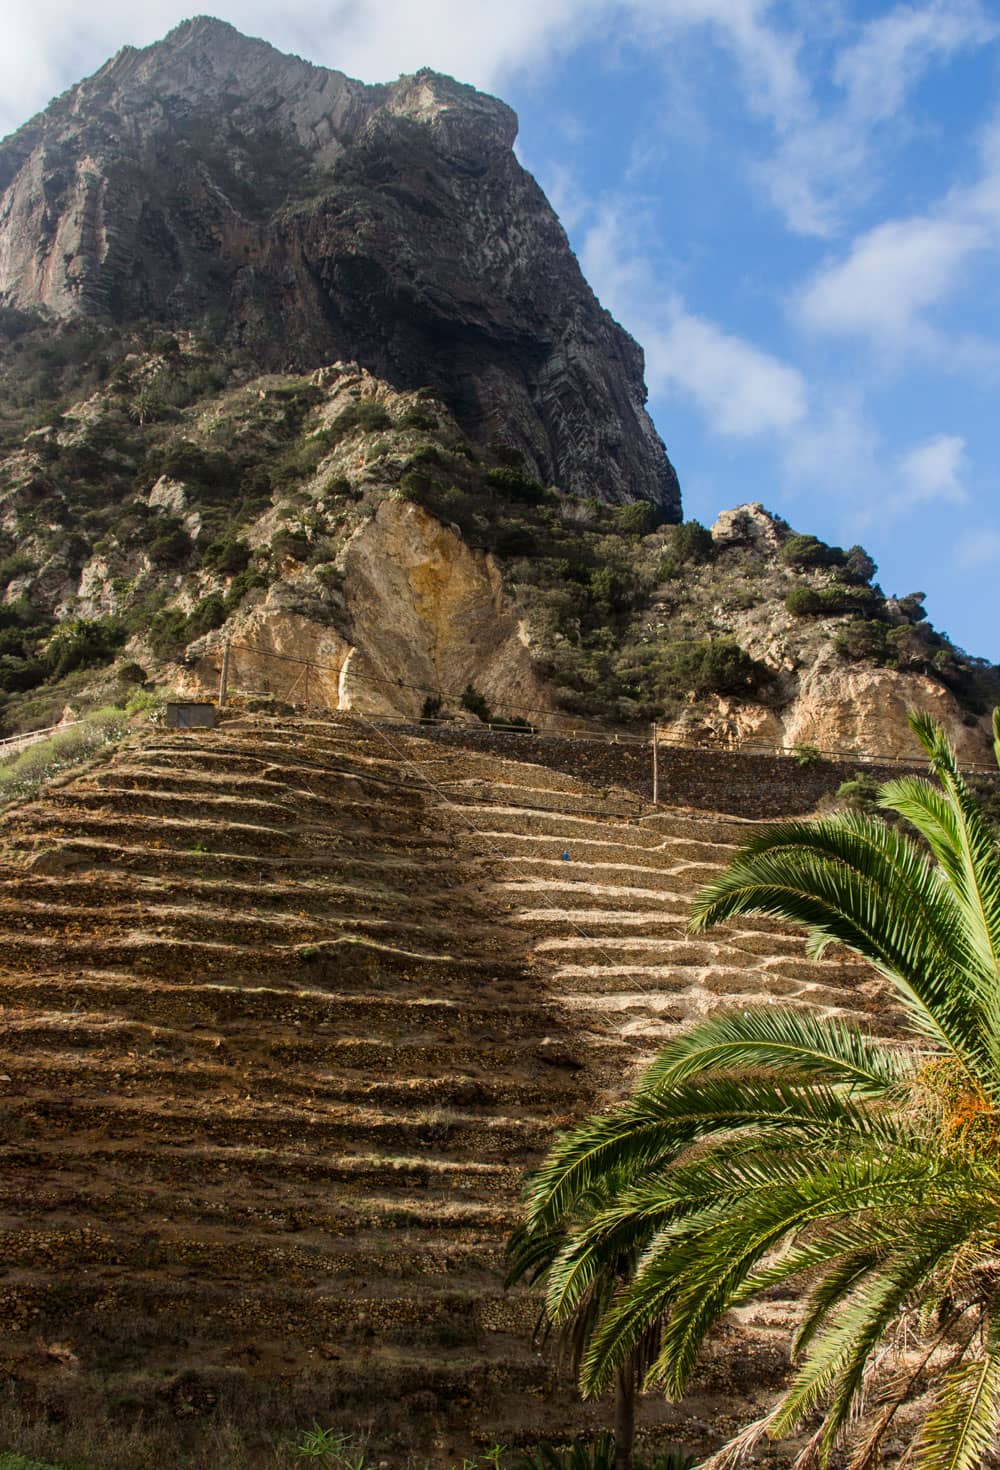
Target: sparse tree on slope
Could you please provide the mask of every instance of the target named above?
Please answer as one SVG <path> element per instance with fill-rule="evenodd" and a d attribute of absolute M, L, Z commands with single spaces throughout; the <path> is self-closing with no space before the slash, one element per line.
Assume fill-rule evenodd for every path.
<path fill-rule="evenodd" d="M 668 1044 L 628 1102 L 563 1136 L 529 1184 L 526 1232 L 549 1230 L 603 1180 L 609 1183 L 605 1202 L 578 1233 L 577 1248 L 593 1278 L 627 1238 L 640 1247 L 634 1272 L 612 1295 L 591 1327 L 580 1383 L 588 1396 L 602 1391 L 655 1325 L 661 1340 L 646 1381 L 680 1397 L 706 1336 L 725 1312 L 780 1284 L 801 1283 L 806 1307 L 792 1347 L 796 1371 L 773 1409 L 718 1453 L 716 1466 L 735 1464 L 762 1441 L 814 1429 L 800 1464 L 826 1463 L 836 1447 L 852 1470 L 873 1470 L 903 1407 L 919 1402 L 906 1422 L 913 1470 L 973 1470 L 991 1455 L 1000 1423 L 1000 856 L 994 833 L 959 772 L 953 749 L 929 717 L 910 717 L 937 781 L 906 777 L 884 786 L 879 804 L 912 824 L 923 842 L 876 817 L 851 812 L 826 821 L 777 823 L 748 844 L 695 902 L 691 927 L 699 931 L 739 914 L 763 913 L 807 927 L 813 955 L 838 942 L 871 962 L 893 987 L 908 1022 L 909 1041 L 897 1044 L 872 1038 L 851 1024 L 785 1008 L 761 1008 L 705 1022 Z M 584 1290 L 567 1273 L 549 1292 L 568 1302 Z"/>

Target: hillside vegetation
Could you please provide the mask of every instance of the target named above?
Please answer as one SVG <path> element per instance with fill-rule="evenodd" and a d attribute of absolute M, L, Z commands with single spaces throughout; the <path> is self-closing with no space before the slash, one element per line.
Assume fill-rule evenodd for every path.
<path fill-rule="evenodd" d="M 0 314 L 0 691 L 6 732 L 49 724 L 67 704 L 107 703 L 197 657 L 207 637 L 263 603 L 336 630 L 349 643 L 354 633 L 343 589 L 345 548 L 386 497 L 418 504 L 499 563 L 506 590 L 526 619 L 534 662 L 558 709 L 618 726 L 682 717 L 690 723 L 720 698 L 780 709 L 794 698 L 798 671 L 829 655 L 844 665 L 916 672 L 950 690 L 973 724 L 998 694 L 997 671 L 957 649 L 927 621 L 920 592 L 889 598 L 873 580 L 877 568 L 863 549 L 829 547 L 757 508 L 724 514 L 713 535 L 695 522 L 666 527 L 646 500 L 619 506 L 573 497 L 533 479 L 508 443 L 470 441 L 431 389 L 399 394 L 348 363 L 305 375 L 256 375 L 248 358 L 195 337 L 82 323 L 57 327 L 31 314 L 6 310 Z M 430 712 L 454 712 L 438 690 L 427 689 Z"/>

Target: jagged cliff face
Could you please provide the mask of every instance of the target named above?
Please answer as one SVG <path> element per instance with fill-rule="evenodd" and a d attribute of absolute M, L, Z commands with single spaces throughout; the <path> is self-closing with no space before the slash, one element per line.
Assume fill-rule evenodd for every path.
<path fill-rule="evenodd" d="M 498 435 L 525 453 L 535 474 L 567 491 L 621 502 L 644 497 L 679 519 L 678 480 L 645 410 L 642 351 L 597 303 L 542 192 L 513 156 L 516 117 L 502 102 L 428 71 L 373 87 L 281 53 L 218 22 L 202 18 L 182 24 L 162 42 L 141 51 L 128 48 L 0 145 L 0 304 L 58 314 L 196 327 L 250 350 L 261 367 L 283 370 L 351 358 L 399 390 L 431 385 L 441 393 L 465 430 L 483 442 Z"/>

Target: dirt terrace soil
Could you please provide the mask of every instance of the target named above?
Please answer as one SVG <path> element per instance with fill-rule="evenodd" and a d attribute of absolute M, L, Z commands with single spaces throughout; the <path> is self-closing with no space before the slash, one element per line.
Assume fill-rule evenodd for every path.
<path fill-rule="evenodd" d="M 780 1000 L 867 1018 L 881 1008 L 877 981 L 857 963 L 806 962 L 801 939 L 763 922 L 692 940 L 684 931 L 688 900 L 748 832 L 747 822 L 678 810 L 648 814 L 625 792 L 602 797 L 564 773 L 338 721 L 253 717 L 206 732 L 153 732 L 6 819 L 0 880 L 0 1107 L 3 1117 L 0 1183 L 0 1365 L 39 1412 L 99 1401 L 109 1411 L 189 1420 L 271 1397 L 275 1432 L 313 1419 L 372 1430 L 388 1452 L 452 1457 L 476 1445 L 566 1436 L 605 1416 L 579 1403 L 530 1340 L 537 1304 L 527 1292 L 502 1290 L 502 1245 L 516 1218 L 520 1177 L 559 1128 L 617 1093 L 661 1041 L 693 1018 L 744 1003 Z M 693 1398 L 674 1408 L 652 1399 L 643 1414 L 703 1450 L 752 1414 L 783 1372 L 788 1303 L 776 1302 L 731 1327 L 707 1361 Z"/>

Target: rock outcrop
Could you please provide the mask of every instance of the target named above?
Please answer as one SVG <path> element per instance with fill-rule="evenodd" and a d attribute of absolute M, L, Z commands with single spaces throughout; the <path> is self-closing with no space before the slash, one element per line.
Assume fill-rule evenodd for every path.
<path fill-rule="evenodd" d="M 911 709 L 924 710 L 941 723 L 964 763 L 993 765 L 991 725 L 982 696 L 963 699 L 939 677 L 932 677 L 934 647 L 949 648 L 940 634 L 922 640 L 920 626 L 908 627 L 899 599 L 886 599 L 879 588 L 854 589 L 875 604 L 868 613 L 901 638 L 891 645 L 898 667 L 844 657 L 837 653 L 837 634 L 849 625 L 843 607 L 830 613 L 796 614 L 788 606 L 788 593 L 799 587 L 844 591 L 845 584 L 821 564 L 810 570 L 785 562 L 781 551 L 794 533 L 783 519 L 771 513 L 758 501 L 721 512 L 711 529 L 717 560 L 705 574 L 701 618 L 714 623 L 771 672 L 773 683 L 766 700 L 712 696 L 662 724 L 667 737 L 683 742 L 695 739 L 740 748 L 786 748 L 814 745 L 825 753 L 913 759 L 916 747 L 907 716 Z M 699 588 L 691 572 L 688 603 Z"/>
<path fill-rule="evenodd" d="M 233 688 L 272 694 L 309 707 L 374 714 L 420 715 L 429 691 L 437 690 L 454 706 L 470 685 L 497 712 L 529 709 L 538 719 L 552 708 L 552 697 L 532 662 L 527 632 L 503 587 L 500 569 L 492 555 L 471 551 L 457 530 L 444 526 L 418 506 L 386 498 L 375 515 L 353 537 L 342 558 L 346 633 L 282 608 L 287 584 L 277 583 L 270 597 L 249 613 L 234 630 L 230 669 Z M 201 657 L 186 685 L 193 691 L 213 687 L 219 674 L 221 637 Z"/>
<path fill-rule="evenodd" d="M 126 49 L 0 145 L 0 304 L 56 313 L 197 328 L 249 348 L 261 367 L 305 369 L 340 358 L 352 358 L 399 389 L 430 385 L 444 396 L 464 428 L 484 442 L 498 435 L 525 453 L 535 474 L 567 491 L 620 502 L 648 498 L 674 520 L 681 514 L 677 478 L 646 412 L 642 350 L 595 301 L 545 195 L 512 154 L 517 118 L 505 104 L 428 70 L 374 87 L 286 55 L 217 21 L 198 17 L 146 50 Z"/>

